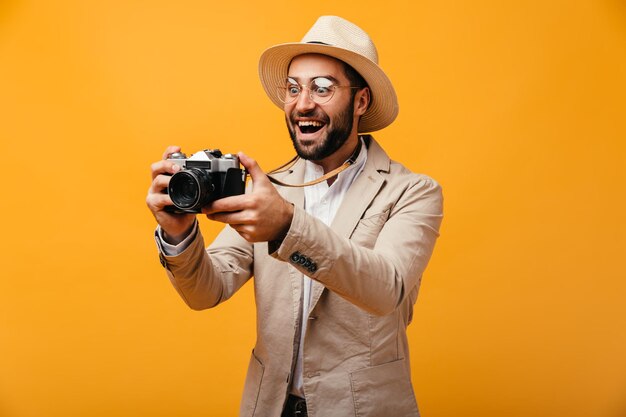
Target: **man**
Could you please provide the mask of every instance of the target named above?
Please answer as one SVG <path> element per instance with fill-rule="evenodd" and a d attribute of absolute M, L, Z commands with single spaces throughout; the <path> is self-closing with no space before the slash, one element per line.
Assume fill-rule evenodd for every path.
<path fill-rule="evenodd" d="M 398 109 L 395 92 L 389 79 L 377 64 L 377 52 L 369 37 L 360 28 L 336 16 L 322 16 L 299 43 L 278 45 L 265 51 L 259 63 L 261 82 L 272 101 L 284 110 L 289 133 L 300 160 L 282 173 L 271 175 L 281 184 L 298 184 L 321 181 L 301 188 L 284 185 L 273 186 L 254 160 L 240 152 L 240 160 L 251 176 L 253 187 L 248 194 L 216 200 L 202 210 L 209 219 L 228 224 L 207 250 L 193 214 L 173 215 L 163 209 L 173 203 L 163 191 L 178 167 L 163 159 L 152 166 L 153 182 L 146 200 L 159 225 L 156 236 L 162 262 L 175 289 L 193 310 L 213 307 L 231 296 L 253 275 L 257 308 L 257 341 L 251 355 L 240 411 L 241 416 L 417 416 L 418 411 L 411 383 L 406 327 L 410 322 L 422 274 L 432 253 L 442 217 L 442 197 L 439 185 L 424 175 L 414 174 L 390 159 L 371 136 L 358 134 L 382 129 L 395 119 Z M 163 157 L 179 148 L 169 147 Z"/>

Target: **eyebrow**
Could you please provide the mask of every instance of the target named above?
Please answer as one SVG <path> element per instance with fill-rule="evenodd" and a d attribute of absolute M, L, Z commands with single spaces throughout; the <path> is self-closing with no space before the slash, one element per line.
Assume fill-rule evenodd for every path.
<path fill-rule="evenodd" d="M 338 84 L 340 82 L 336 78 L 330 75 L 316 75 L 309 79 L 309 81 L 312 81 L 318 78 L 326 78 L 330 80 L 334 83 Z M 286 80 L 292 79 L 299 83 L 301 82 L 301 78 L 299 77 L 292 76 L 288 75 Z"/>

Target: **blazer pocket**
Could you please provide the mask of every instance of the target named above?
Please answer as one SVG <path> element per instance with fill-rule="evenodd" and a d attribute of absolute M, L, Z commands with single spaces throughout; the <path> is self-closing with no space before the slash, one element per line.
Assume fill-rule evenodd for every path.
<path fill-rule="evenodd" d="M 354 371 L 350 374 L 351 384 L 356 416 L 379 417 L 419 417 L 418 409 L 409 375 L 407 373 L 405 359 L 395 361 Z"/>
<path fill-rule="evenodd" d="M 240 410 L 240 416 L 254 416 L 257 404 L 264 372 L 264 366 L 255 354 L 253 349 L 250 359 L 245 381 L 243 397 Z"/>
<path fill-rule="evenodd" d="M 390 208 L 387 208 L 386 210 L 366 217 L 360 220 L 354 230 L 350 239 L 361 246 L 366 247 L 370 249 L 374 247 L 379 234 L 389 217 L 390 212 Z"/>

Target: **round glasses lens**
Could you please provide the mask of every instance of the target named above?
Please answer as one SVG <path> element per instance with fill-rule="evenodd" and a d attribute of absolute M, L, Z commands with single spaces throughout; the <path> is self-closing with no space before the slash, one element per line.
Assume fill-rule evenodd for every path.
<path fill-rule="evenodd" d="M 277 94 L 280 101 L 286 104 L 294 102 L 304 90 L 308 90 L 307 92 L 310 99 L 317 104 L 323 104 L 328 102 L 333 97 L 336 87 L 330 79 L 323 77 L 319 77 L 312 80 L 308 86 L 301 86 L 288 81 L 286 86 L 277 87 Z"/>
<path fill-rule="evenodd" d="M 286 104 L 293 102 L 297 98 L 299 94 L 299 90 L 295 91 L 293 87 L 278 87 L 277 89 L 278 97 L 280 101 Z"/>

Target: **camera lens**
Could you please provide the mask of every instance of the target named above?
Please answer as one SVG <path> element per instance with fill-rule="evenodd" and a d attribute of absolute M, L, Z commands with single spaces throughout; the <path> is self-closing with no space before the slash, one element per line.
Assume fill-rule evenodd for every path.
<path fill-rule="evenodd" d="M 210 198 L 214 188 L 211 179 L 210 173 L 205 170 L 197 169 L 192 169 L 181 171 L 173 175 L 169 182 L 168 192 L 174 205 L 180 209 L 185 210 L 199 210 L 210 201 Z"/>

